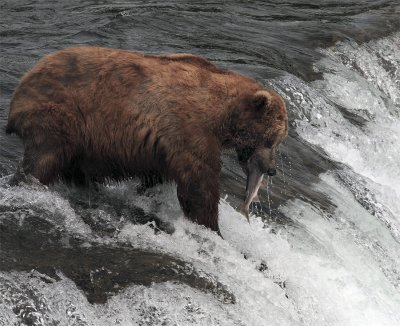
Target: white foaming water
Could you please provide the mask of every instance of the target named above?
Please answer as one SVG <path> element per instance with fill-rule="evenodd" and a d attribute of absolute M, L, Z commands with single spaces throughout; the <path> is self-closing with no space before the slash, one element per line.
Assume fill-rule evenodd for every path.
<path fill-rule="evenodd" d="M 400 285 L 400 232 L 400 118 L 400 47 L 400 34 L 398 33 L 384 39 L 359 46 L 352 43 L 341 43 L 322 52 L 327 56 L 316 65 L 316 70 L 323 73 L 323 79 L 307 84 L 292 76 L 275 81 L 275 85 L 294 109 L 296 129 L 302 138 L 324 150 L 334 160 L 345 164 L 339 180 L 331 175 L 322 176 L 322 182 L 316 186 L 319 191 L 327 195 L 337 207 L 332 215 L 328 215 L 315 208 L 298 200 L 281 208 L 285 215 L 298 222 L 307 235 L 312 237 L 303 249 L 316 242 L 316 246 L 309 247 L 310 254 L 326 260 L 323 266 L 332 266 L 332 273 L 322 270 L 315 277 L 315 284 L 327 277 L 328 281 L 317 286 L 309 295 L 316 299 L 317 316 L 325 317 L 315 324 L 334 325 L 396 325 L 400 323 L 400 299 L 398 290 Z M 343 116 L 343 110 L 353 114 L 353 123 Z M 307 300 L 298 300 L 298 304 L 307 306 Z M 290 242 L 295 247 L 302 242 Z M 302 287 L 299 280 L 295 285 Z"/>
<path fill-rule="evenodd" d="M 349 157 L 342 161 L 348 164 L 357 172 L 380 184 L 390 187 L 400 196 L 400 131 L 399 127 L 400 115 L 400 33 L 386 39 L 356 47 L 352 43 L 340 44 L 335 48 L 324 51 L 328 57 L 317 66 L 324 74 L 324 80 L 313 83 L 313 87 L 320 91 L 328 99 L 344 107 L 355 114 L 364 111 L 367 120 L 366 125 L 358 136 L 352 143 L 354 150 L 360 153 L 359 159 L 353 160 Z"/>
<path fill-rule="evenodd" d="M 25 209 L 29 212 L 34 207 L 45 210 L 52 216 L 51 224 L 58 225 L 72 233 L 79 233 L 83 235 L 92 233 L 90 227 L 84 223 L 81 219 L 77 217 L 74 211 L 67 200 L 63 198 L 61 198 L 57 192 L 51 191 L 45 186 L 41 184 L 37 180 L 29 186 L 25 184 L 19 186 L 11 187 L 8 185 L 9 177 L 0 178 L 0 206 L 13 207 L 23 210 Z M 19 216 L 21 224 L 24 218 L 24 213 Z M 1 214 L 0 219 L 3 217 Z"/>
<path fill-rule="evenodd" d="M 146 286 L 131 285 L 114 295 L 104 304 L 90 304 L 81 290 L 70 280 L 59 272 L 60 281 L 50 280 L 37 272 L 0 272 L 0 325 L 17 325 L 23 317 L 34 325 L 250 325 L 380 325 L 400 325 L 400 231 L 399 170 L 400 154 L 399 105 L 399 33 L 390 37 L 359 46 L 349 43 L 342 43 L 323 51 L 328 56 L 315 66 L 323 75 L 323 80 L 307 83 L 292 76 L 272 81 L 274 85 L 289 102 L 295 116 L 295 127 L 300 136 L 313 145 L 324 149 L 331 158 L 345 165 L 342 171 L 324 173 L 313 187 L 332 201 L 335 210 L 327 213 L 314 205 L 298 199 L 287 202 L 279 211 L 293 221 L 293 225 L 268 227 L 252 215 L 249 223 L 223 199 L 220 204 L 220 225 L 224 241 L 212 232 L 183 218 L 172 186 L 163 186 L 151 196 L 136 196 L 133 184 L 127 183 L 105 186 L 103 191 L 174 222 L 176 230 L 174 234 L 156 233 L 149 225 L 134 225 L 126 221 L 114 237 L 103 239 L 95 236 L 67 201 L 51 190 L 0 186 L 0 205 L 36 205 L 58 217 L 56 222 L 68 233 L 74 233 L 111 246 L 122 244 L 171 255 L 187 262 L 197 271 L 222 283 L 236 298 L 236 304 L 225 303 L 213 295 L 178 283 L 168 282 Z M 342 115 L 343 108 L 366 121 L 363 125 L 352 123 Z"/>
<path fill-rule="evenodd" d="M 397 234 L 400 229 L 400 123 L 400 34 L 398 33 L 384 39 L 359 46 L 346 42 L 321 52 L 328 55 L 316 65 L 316 70 L 323 73 L 323 79 L 307 84 L 292 76 L 281 80 L 277 80 L 275 84 L 290 103 L 296 115 L 296 129 L 302 137 L 310 143 L 318 146 L 327 152 L 332 159 L 345 164 L 362 177 L 368 189 L 372 190 L 377 202 L 384 205 L 390 216 L 385 217 Z M 364 119 L 362 127 L 344 118 L 338 106 L 355 115 Z"/>
<path fill-rule="evenodd" d="M 296 222 L 297 226 L 275 230 L 266 228 L 258 218 L 250 217 L 251 224 L 223 200 L 220 205 L 220 224 L 225 241 L 206 229 L 190 222 L 180 216 L 175 224 L 176 230 L 171 236 L 161 232 L 156 236 L 152 227 L 127 223 L 114 240 L 106 239 L 107 245 L 128 243 L 134 248 L 143 248 L 172 255 L 190 263 L 197 271 L 214 277 L 236 296 L 236 304 L 222 302 L 213 296 L 183 285 L 169 282 L 150 286 L 130 286 L 110 298 L 106 304 L 89 304 L 84 295 L 71 280 L 59 273 L 60 281 L 54 281 L 36 272 L 24 272 L 0 273 L 2 288 L 0 302 L 4 318 L 16 311 L 34 321 L 33 325 L 44 325 L 57 322 L 67 325 L 168 325 L 394 325 L 400 322 L 400 313 L 396 308 L 400 303 L 399 295 L 390 280 L 396 281 L 396 276 L 387 274 L 399 269 L 399 254 L 393 249 L 396 244 L 387 229 L 381 227 L 376 219 L 362 208 L 332 176 L 326 175 L 317 186 L 336 198 L 337 210 L 333 216 L 328 216 L 314 207 L 299 200 L 289 203 L 280 210 Z M 169 206 L 179 207 L 174 193 L 169 193 Z M 263 263 L 268 268 L 259 270 Z M 152 206 L 142 205 L 147 210 Z M 347 214 L 350 207 L 353 214 Z"/>
<path fill-rule="evenodd" d="M 140 324 L 153 325 L 261 325 L 266 322 L 271 325 L 293 325 L 300 321 L 292 304 L 285 296 L 285 291 L 264 274 L 258 271 L 259 259 L 244 259 L 243 254 L 228 242 L 223 240 L 213 232 L 190 222 L 174 213 L 170 217 L 176 220 L 176 231 L 171 235 L 160 232 L 157 236 L 149 225 L 134 225 L 128 222 L 114 239 L 104 239 L 104 243 L 109 246 L 129 243 L 131 247 L 145 249 L 174 256 L 187 262 L 201 274 L 214 278 L 234 294 L 237 300 L 235 304 L 225 303 L 214 296 L 181 284 L 168 282 L 147 287 L 141 286 L 130 286 L 108 300 L 107 304 L 93 305 L 88 303 L 85 296 L 74 283 L 59 272 L 60 281 L 36 272 L 0 272 L 0 306 L 3 312 L 0 320 L 5 326 L 13 323 L 12 311 L 20 318 L 35 325 L 43 325 L 57 323 L 64 325 L 136 325 Z M 91 238 L 82 220 L 71 209 L 70 205 L 51 191 L 45 188 L 38 189 L 30 188 L 30 194 L 26 201 L 51 213 L 55 209 L 50 202 L 57 203 L 57 213 L 77 226 L 73 229 L 66 223 L 57 226 L 66 232 L 83 235 L 93 241 L 103 242 L 98 238 Z M 223 232 L 229 233 L 232 243 L 237 235 L 237 242 L 251 238 L 254 230 L 258 230 L 259 235 L 253 238 L 254 245 L 258 242 L 259 236 L 268 237 L 270 233 L 262 228 L 262 223 L 256 220 L 250 226 L 244 217 L 232 209 L 226 202 L 221 202 L 221 221 Z M 155 191 L 151 200 L 145 196 L 141 197 L 131 193 L 135 185 L 124 184 L 104 188 L 105 192 L 120 192 L 127 202 L 134 198 L 148 212 L 153 211 L 155 205 L 161 201 L 168 203 L 161 210 L 180 211 L 175 191 L 171 191 L 171 186 L 163 186 L 163 191 Z M 20 187 L 2 187 L 1 192 L 2 205 L 23 205 L 19 201 L 23 192 Z M 271 241 L 281 243 L 287 248 L 286 241 L 272 236 Z M 230 232 L 241 228 L 241 233 Z M 47 198 L 48 203 L 40 198 Z M 44 218 L 51 218 L 51 214 Z"/>

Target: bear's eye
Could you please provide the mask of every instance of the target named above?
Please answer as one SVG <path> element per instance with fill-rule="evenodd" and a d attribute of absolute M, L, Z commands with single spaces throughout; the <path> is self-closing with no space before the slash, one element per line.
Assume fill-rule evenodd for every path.
<path fill-rule="evenodd" d="M 236 131 L 237 134 L 239 138 L 245 140 L 250 139 L 254 138 L 253 137 L 252 133 L 249 130 L 245 129 L 240 129 Z"/>
<path fill-rule="evenodd" d="M 279 139 L 278 135 L 274 134 L 276 135 L 272 134 L 274 135 L 268 135 L 268 138 L 264 139 L 264 146 L 268 148 L 271 148 L 278 145 L 279 141 Z"/>
<path fill-rule="evenodd" d="M 264 142 L 264 146 L 268 148 L 272 148 L 275 142 L 273 140 L 269 139 Z"/>

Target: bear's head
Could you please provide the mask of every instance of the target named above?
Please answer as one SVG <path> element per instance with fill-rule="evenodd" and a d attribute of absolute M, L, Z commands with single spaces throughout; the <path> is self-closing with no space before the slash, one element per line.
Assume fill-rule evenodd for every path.
<path fill-rule="evenodd" d="M 251 95 L 246 97 L 240 101 L 240 105 L 237 106 L 232 113 L 231 134 L 233 145 L 237 152 L 239 161 L 242 166 L 248 165 L 250 163 L 256 163 L 262 173 L 266 173 L 271 176 L 276 174 L 275 162 L 276 148 L 286 137 L 288 133 L 288 118 L 285 103 L 280 95 L 271 90 L 260 90 Z"/>
<path fill-rule="evenodd" d="M 247 200 L 252 200 L 257 196 L 257 192 L 265 173 L 273 177 L 276 173 L 276 150 L 279 144 L 287 137 L 288 131 L 288 118 L 285 103 L 281 96 L 274 91 L 265 89 L 255 92 L 254 94 L 245 96 L 235 108 L 232 113 L 231 135 L 235 149 L 238 155 L 238 159 L 240 164 L 247 175 Z"/>

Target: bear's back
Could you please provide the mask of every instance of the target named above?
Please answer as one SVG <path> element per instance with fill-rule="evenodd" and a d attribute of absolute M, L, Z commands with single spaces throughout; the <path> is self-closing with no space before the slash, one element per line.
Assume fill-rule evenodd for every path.
<path fill-rule="evenodd" d="M 103 131 L 97 127 L 102 125 L 111 130 L 121 128 L 121 124 L 131 121 L 153 120 L 156 127 L 164 128 L 163 121 L 176 124 L 178 128 L 188 124 L 188 129 L 195 124 L 203 125 L 204 118 L 208 118 L 216 112 L 225 110 L 229 101 L 233 101 L 243 93 L 250 93 L 261 87 L 256 81 L 233 72 L 220 69 L 205 59 L 189 54 L 154 55 L 131 51 L 92 47 L 70 48 L 47 55 L 31 70 L 24 75 L 13 96 L 11 103 L 7 131 L 23 135 L 23 128 L 37 128 L 41 123 L 41 115 L 57 111 L 60 117 L 71 120 L 83 135 L 89 131 L 93 138 Z M 27 114 L 33 118 L 26 119 Z"/>
<path fill-rule="evenodd" d="M 205 59 L 189 54 L 153 55 L 148 55 L 138 52 L 114 49 L 91 47 L 65 49 L 45 56 L 39 63 L 23 76 L 13 96 L 10 109 L 11 114 L 27 110 L 31 110 L 35 107 L 34 103 L 54 101 L 63 102 L 70 100 L 72 96 L 76 97 L 80 94 L 85 94 L 79 100 L 104 95 L 115 97 L 127 96 L 130 91 L 134 90 L 138 93 L 145 91 L 140 86 L 147 82 L 146 91 L 149 82 L 153 83 L 153 87 L 163 91 L 172 90 L 174 86 L 178 87 L 184 84 L 189 87 L 205 87 L 205 81 L 210 82 L 212 75 L 230 75 L 234 78 L 236 74 L 220 69 Z M 80 108 L 85 109 L 83 103 Z"/>

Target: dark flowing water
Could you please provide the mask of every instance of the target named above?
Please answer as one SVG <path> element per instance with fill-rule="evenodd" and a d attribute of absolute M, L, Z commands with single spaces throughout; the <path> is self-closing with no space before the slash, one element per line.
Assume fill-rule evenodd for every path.
<path fill-rule="evenodd" d="M 0 6 L 0 129 L 6 124 L 10 99 L 20 77 L 45 54 L 66 47 L 88 45 L 137 50 L 152 53 L 188 52 L 206 57 L 218 65 L 252 77 L 279 92 L 287 101 L 291 127 L 289 139 L 281 145 L 278 162 L 279 174 L 265 183 L 261 192 L 262 205 L 255 208 L 249 224 L 235 209 L 244 198 L 245 179 L 231 152 L 224 153 L 221 181 L 220 225 L 224 241 L 208 230 L 185 220 L 177 202 L 174 185 L 159 186 L 143 195 L 136 193 L 137 180 L 101 185 L 95 189 L 78 189 L 59 183 L 47 188 L 28 176 L 20 178 L 20 184 L 11 186 L 8 182 L 17 169 L 24 150 L 19 138 L 0 132 L 0 325 L 317 325 L 400 325 L 400 6 L 398 1 L 312 1 L 308 0 L 227 2 L 221 1 L 38 1 L 2 0 Z"/>

